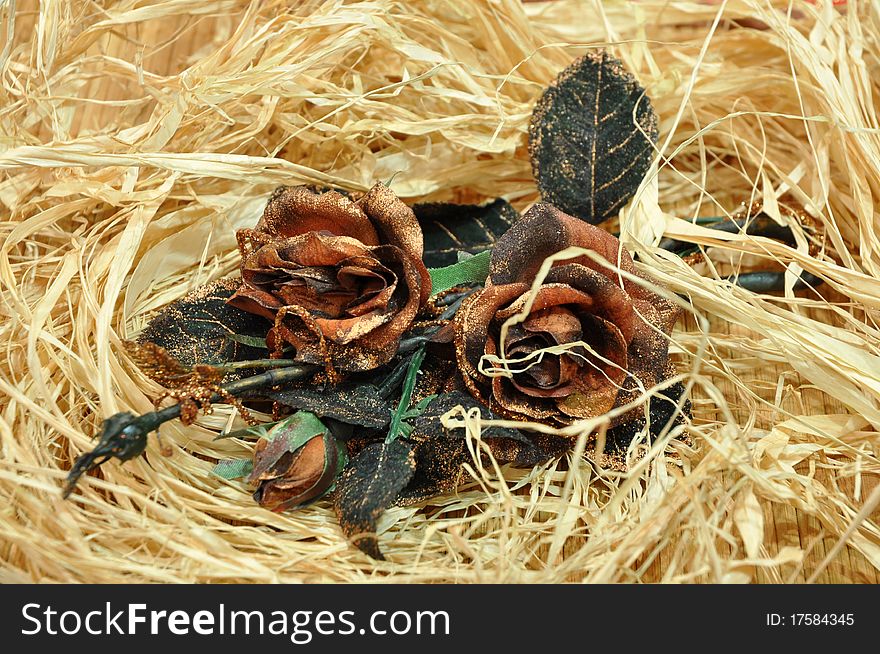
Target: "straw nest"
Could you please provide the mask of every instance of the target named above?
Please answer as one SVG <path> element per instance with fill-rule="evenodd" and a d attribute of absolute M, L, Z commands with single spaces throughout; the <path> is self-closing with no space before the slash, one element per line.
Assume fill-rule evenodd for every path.
<path fill-rule="evenodd" d="M 647 2 L 254 2 L 243 0 L 52 2 L 0 1 L 0 171 L 0 444 L 0 580 L 69 582 L 480 581 L 875 581 L 880 561 L 878 429 L 880 425 L 880 244 L 876 198 L 880 195 L 880 15 L 877 3 Z M 379 524 L 387 562 L 372 562 L 345 541 L 327 503 L 280 516 L 257 507 L 244 485 L 210 475 L 215 460 L 248 454 L 252 443 L 211 439 L 220 428 L 240 420 L 225 406 L 190 427 L 169 424 L 138 461 L 108 464 L 67 502 L 58 491 L 73 458 L 87 449 L 102 418 L 121 410 L 144 412 L 162 390 L 134 367 L 123 347 L 160 308 L 198 285 L 237 270 L 234 229 L 254 224 L 270 191 L 278 184 L 317 183 L 364 190 L 380 179 L 409 201 L 505 197 L 521 210 L 537 198 L 525 145 L 530 111 L 543 88 L 575 57 L 596 47 L 610 47 L 644 84 L 661 119 L 656 166 L 620 219 L 625 241 L 657 279 L 686 299 L 688 311 L 671 338 L 676 365 L 695 401 L 690 446 L 670 436 L 637 452 L 626 475 L 605 470 L 577 456 L 530 470 L 473 468 L 471 484 L 426 506 L 390 510 Z M 724 215 L 754 201 L 796 230 L 797 247 L 746 235 L 715 236 L 692 223 L 695 217 Z M 826 281 L 814 291 L 756 295 L 723 281 L 727 272 L 764 268 L 811 272 Z M 710 246 L 708 262 L 692 267 L 654 247 L 664 232 Z"/>

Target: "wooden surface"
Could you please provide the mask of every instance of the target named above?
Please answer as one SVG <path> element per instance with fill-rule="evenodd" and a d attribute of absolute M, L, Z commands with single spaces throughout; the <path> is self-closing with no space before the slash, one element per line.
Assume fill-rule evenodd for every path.
<path fill-rule="evenodd" d="M 807 552 L 803 565 L 792 565 L 779 571 L 756 570 L 754 580 L 761 583 L 804 582 L 809 578 L 838 540 L 827 536 L 818 520 L 794 508 L 784 505 L 766 505 L 764 510 L 765 528 L 765 544 L 771 556 L 787 545 L 793 545 Z M 202 44 L 213 36 L 213 27 L 209 19 L 190 18 L 187 29 L 188 38 L 176 40 L 165 47 L 156 48 L 156 44 L 163 44 L 176 32 L 183 29 L 182 24 L 158 26 L 148 33 L 144 30 L 137 44 L 112 38 L 100 46 L 108 54 L 130 60 L 134 49 L 144 48 L 144 67 L 156 74 L 174 74 L 192 63 L 194 44 Z M 848 546 L 843 548 L 816 580 L 820 583 L 878 583 L 880 576 L 863 555 Z M 96 104 L 88 113 L 79 117 L 78 126 L 81 130 L 99 129 L 115 122 L 116 107 Z M 814 413 L 846 413 L 845 407 L 816 390 L 806 388 L 802 391 L 800 399 Z M 643 581 L 661 581 L 674 546 L 669 546 L 656 557 L 643 577 Z M 111 85 L 95 79 L 92 83 L 92 98 L 100 101 L 124 99 L 125 93 Z M 767 387 L 775 387 L 780 373 L 787 369 L 767 365 L 754 383 L 764 382 Z M 832 481 L 827 470 L 816 465 L 815 476 L 824 483 Z M 838 485 L 852 494 L 854 485 L 851 479 L 836 479 Z M 863 501 L 877 483 L 876 479 L 862 487 L 861 496 Z M 724 333 L 730 330 L 730 325 L 717 323 L 712 326 L 714 331 Z M 723 542 L 719 553 L 724 554 Z M 796 375 L 788 369 L 790 375 Z"/>

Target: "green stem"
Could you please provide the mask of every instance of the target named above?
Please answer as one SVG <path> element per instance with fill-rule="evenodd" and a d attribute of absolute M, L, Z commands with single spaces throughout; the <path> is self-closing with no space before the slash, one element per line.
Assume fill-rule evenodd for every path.
<path fill-rule="evenodd" d="M 412 393 L 414 389 L 418 372 L 425 357 L 425 350 L 423 346 L 414 353 L 410 361 L 403 387 L 400 401 L 390 423 L 388 435 L 384 441 L 389 444 L 399 436 L 402 421 L 411 401 Z"/>

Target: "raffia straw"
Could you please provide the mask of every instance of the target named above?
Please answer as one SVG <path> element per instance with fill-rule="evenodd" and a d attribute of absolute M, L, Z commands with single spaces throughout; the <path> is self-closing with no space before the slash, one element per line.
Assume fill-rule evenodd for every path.
<path fill-rule="evenodd" d="M 42 2 L 0 2 L 0 498 L 0 581 L 120 582 L 581 581 L 633 582 L 876 581 L 880 562 L 880 518 L 876 509 L 880 412 L 880 217 L 876 199 L 880 194 L 880 16 L 876 3 L 784 2 L 488 2 L 249 2 L 245 0 Z M 626 474 L 603 469 L 584 460 L 587 427 L 581 424 L 571 456 L 524 471 L 472 462 L 470 484 L 423 507 L 391 509 L 380 521 L 380 541 L 389 561 L 376 564 L 347 544 L 327 503 L 280 516 L 258 508 L 244 485 L 211 476 L 216 459 L 247 456 L 253 445 L 237 439 L 213 440 L 218 430 L 241 423 L 226 406 L 189 428 L 169 423 L 161 432 L 173 455 L 163 458 L 154 440 L 141 460 L 105 466 L 71 501 L 61 502 L 59 488 L 73 457 L 87 449 L 102 418 L 118 410 L 146 411 L 161 390 L 134 367 L 123 347 L 159 309 L 199 284 L 236 271 L 234 228 L 252 225 L 276 184 L 318 183 L 363 190 L 380 179 L 409 201 L 506 197 L 522 210 L 537 198 L 525 147 L 530 110 L 542 90 L 576 55 L 607 46 L 640 78 L 661 120 L 655 168 L 619 219 L 622 239 L 652 276 L 693 308 L 672 335 L 672 353 L 695 404 L 690 447 L 669 435 L 640 445 L 640 457 Z M 713 233 L 693 223 L 695 216 L 727 215 L 755 201 L 796 232 L 794 248 L 757 237 Z M 815 292 L 753 295 L 722 280 L 729 273 L 767 267 L 816 274 L 827 282 Z M 654 247 L 663 233 L 707 246 L 708 260 L 694 269 Z M 481 448 L 477 415 L 461 415 L 474 454 Z"/>

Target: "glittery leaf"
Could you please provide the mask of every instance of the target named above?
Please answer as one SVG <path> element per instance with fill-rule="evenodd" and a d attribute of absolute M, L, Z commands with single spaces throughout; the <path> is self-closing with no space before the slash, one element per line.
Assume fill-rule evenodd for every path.
<path fill-rule="evenodd" d="M 432 203 L 416 204 L 412 208 L 421 225 L 424 238 L 424 252 L 423 259 L 426 266 L 436 268 L 448 266 L 457 263 L 460 253 L 474 255 L 491 249 L 498 237 L 504 233 L 520 216 L 508 202 L 500 198 L 484 205 L 457 204 L 451 203 Z"/>
<path fill-rule="evenodd" d="M 472 461 L 463 428 L 448 430 L 441 425 L 440 417 L 452 409 L 460 405 L 467 410 L 479 407 L 483 420 L 491 420 L 499 418 L 469 394 L 459 391 L 454 391 L 439 396 L 431 401 L 420 416 L 413 421 L 413 431 L 407 438 L 412 444 L 416 460 L 416 470 L 411 481 L 398 495 L 395 503 L 402 506 L 415 504 L 452 491 L 463 482 L 464 475 L 462 464 Z M 526 435 L 517 430 L 492 426 L 483 429 L 481 438 L 489 447 L 497 462 L 529 467 L 563 453 L 570 447 L 570 441 L 560 437 L 537 435 Z"/>
<path fill-rule="evenodd" d="M 266 357 L 266 350 L 249 346 L 232 337 L 238 336 L 264 338 L 272 324 L 260 317 L 228 305 L 225 301 L 239 288 L 240 280 L 224 278 L 198 288 L 163 309 L 146 327 L 138 338 L 139 343 L 149 342 L 161 346 L 176 360 L 185 366 L 200 364 L 215 365 L 236 361 L 256 360 Z"/>
<path fill-rule="evenodd" d="M 380 396 L 376 387 L 371 384 L 359 384 L 361 385 L 329 386 L 319 389 L 315 388 L 289 389 L 266 392 L 265 396 L 286 406 L 296 409 L 302 409 L 310 411 L 322 418 L 327 417 L 349 424 L 377 429 L 387 426 L 391 418 L 391 406 Z"/>
<path fill-rule="evenodd" d="M 652 396 L 649 408 L 650 424 L 649 431 L 652 437 L 657 438 L 671 420 L 670 428 L 683 424 L 691 417 L 691 401 L 687 398 L 679 411 L 676 404 L 685 390 L 680 382 L 672 385 L 660 394 Z M 625 451 L 634 438 L 645 426 L 646 419 L 642 416 L 608 430 L 606 434 L 606 452 Z"/>
<path fill-rule="evenodd" d="M 219 461 L 212 470 L 212 473 L 224 479 L 230 480 L 244 478 L 250 475 L 253 469 L 253 461 L 246 459 L 229 459 Z"/>
<path fill-rule="evenodd" d="M 649 167 L 653 156 L 652 144 L 657 138 L 657 118 L 642 88 L 621 62 L 604 51 L 595 51 L 581 57 L 562 72 L 538 101 L 533 113 L 529 133 L 529 148 L 534 176 L 543 199 L 559 208 L 592 224 L 597 224 L 615 215 L 636 191 Z"/>
<path fill-rule="evenodd" d="M 360 550 L 379 561 L 384 559 L 379 547 L 375 532 L 378 518 L 394 501 L 398 493 L 412 478 L 415 467 L 415 458 L 412 450 L 403 440 L 396 440 L 389 443 L 374 443 L 367 446 L 354 456 L 338 480 L 334 499 L 335 507 L 343 533 Z"/>

